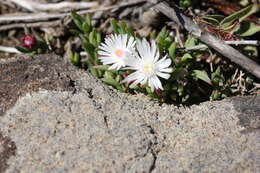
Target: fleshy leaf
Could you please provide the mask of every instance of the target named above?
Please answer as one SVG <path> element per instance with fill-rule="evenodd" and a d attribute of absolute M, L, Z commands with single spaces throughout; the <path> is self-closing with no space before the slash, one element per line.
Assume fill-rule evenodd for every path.
<path fill-rule="evenodd" d="M 83 18 L 74 11 L 71 12 L 71 16 L 73 20 L 73 21 L 79 29 L 83 31 L 82 25 L 84 20 Z"/>
<path fill-rule="evenodd" d="M 254 35 L 255 33 L 260 32 L 260 25 L 256 25 L 255 23 L 251 22 L 244 22 L 246 23 L 242 24 L 240 28 L 237 32 L 238 35 L 239 33 L 239 35 L 244 37 Z"/>
<path fill-rule="evenodd" d="M 205 82 L 211 85 L 212 85 L 212 83 L 209 77 L 208 76 L 207 72 L 203 70 L 193 70 L 193 76 L 204 81 Z"/>
<path fill-rule="evenodd" d="M 178 45 L 178 43 L 177 42 L 173 42 L 169 48 L 168 50 L 169 52 L 170 57 L 173 59 L 175 59 L 176 55 L 176 49 Z"/>
<path fill-rule="evenodd" d="M 223 29 L 227 27 L 232 24 L 235 20 L 238 20 L 240 22 L 247 18 L 249 16 L 258 11 L 258 7 L 259 8 L 257 4 L 256 3 L 254 4 L 249 6 L 237 12 L 236 12 L 233 14 L 223 19 L 220 24 L 221 28 L 223 28 Z"/>

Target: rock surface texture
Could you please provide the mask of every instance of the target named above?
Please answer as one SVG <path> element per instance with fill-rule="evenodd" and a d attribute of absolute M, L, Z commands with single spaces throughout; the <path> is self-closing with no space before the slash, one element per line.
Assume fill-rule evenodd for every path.
<path fill-rule="evenodd" d="M 1 98 L 0 102 L 2 113 L 0 117 L 0 173 L 114 173 L 218 173 L 222 172 L 229 173 L 260 173 L 260 105 L 260 97 L 239 97 L 216 102 L 207 102 L 189 107 L 178 107 L 154 102 L 142 95 L 128 95 L 119 93 L 108 87 L 84 71 L 75 68 L 65 63 L 61 58 L 54 55 L 43 55 L 32 57 L 17 57 L 12 61 L 0 62 L 0 84 Z M 23 64 L 22 68 L 16 64 Z M 28 77 L 24 76 L 28 72 Z"/>

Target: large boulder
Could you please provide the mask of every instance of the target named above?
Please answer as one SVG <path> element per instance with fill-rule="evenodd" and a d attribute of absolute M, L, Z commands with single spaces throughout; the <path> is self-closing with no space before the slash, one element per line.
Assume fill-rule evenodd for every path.
<path fill-rule="evenodd" d="M 143 95 L 129 95 L 117 92 L 89 74 L 66 63 L 60 57 L 52 55 L 31 56 L 21 56 L 10 60 L 0 61 L 0 90 L 1 94 L 0 103 L 2 114 L 0 118 L 0 173 L 13 173 L 17 172 L 26 173 L 62 173 L 66 172 L 71 173 L 104 173 L 152 173 L 209 173 L 213 172 L 238 173 L 255 173 L 260 172 L 260 155 L 259 151 L 260 145 L 260 96 L 244 97 L 236 97 L 222 101 L 208 102 L 188 107 L 169 105 L 156 103 Z"/>

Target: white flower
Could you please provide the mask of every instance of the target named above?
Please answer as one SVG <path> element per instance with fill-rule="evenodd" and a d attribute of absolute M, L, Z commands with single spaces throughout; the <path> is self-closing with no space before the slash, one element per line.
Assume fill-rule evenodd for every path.
<path fill-rule="evenodd" d="M 146 39 L 141 40 L 137 40 L 137 50 L 138 54 L 136 53 L 135 57 L 130 61 L 128 63 L 126 69 L 136 70 L 134 72 L 125 78 L 122 82 L 127 82 L 132 84 L 129 86 L 135 86 L 140 83 L 141 85 L 148 84 L 152 91 L 156 89 L 164 90 L 163 89 L 161 82 L 158 77 L 158 76 L 165 79 L 169 79 L 170 75 L 171 74 L 166 74 L 172 71 L 172 68 L 169 68 L 169 67 L 171 63 L 171 59 L 164 57 L 161 59 L 159 59 L 159 52 L 156 46 L 156 42 L 152 39 L 151 46 Z"/>
<path fill-rule="evenodd" d="M 108 68 L 110 69 L 114 69 L 118 70 L 121 68 L 126 66 L 126 62 L 127 60 L 131 55 L 135 48 L 135 42 L 134 38 L 125 34 L 123 35 L 117 35 L 115 34 L 105 39 L 105 43 L 102 43 L 99 47 L 100 51 L 98 51 L 99 57 L 99 58 L 104 65 L 112 65 Z"/>

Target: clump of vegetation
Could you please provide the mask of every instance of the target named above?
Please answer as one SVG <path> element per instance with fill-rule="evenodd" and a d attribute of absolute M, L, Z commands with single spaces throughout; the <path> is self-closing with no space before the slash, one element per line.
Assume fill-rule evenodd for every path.
<path fill-rule="evenodd" d="M 208 48 L 198 49 L 191 48 L 204 44 L 192 36 L 187 34 L 186 40 L 182 49 L 176 40 L 174 32 L 170 32 L 165 26 L 160 32 L 152 32 L 147 39 L 151 42 L 155 39 L 156 46 L 156 50 L 158 50 L 160 55 L 160 59 L 165 56 L 171 60 L 169 68 L 171 68 L 170 77 L 160 78 L 161 87 L 155 86 L 150 83 L 149 78 L 137 82 L 138 78 L 131 81 L 127 80 L 128 76 L 134 73 L 133 69 L 126 65 L 121 68 L 111 68 L 112 63 L 105 63 L 104 59 L 102 60 L 100 53 L 108 41 L 102 44 L 101 43 L 108 39 L 112 35 L 104 37 L 106 33 L 100 33 L 97 29 L 92 26 L 90 16 L 82 17 L 73 12 L 71 16 L 78 29 L 71 31 L 82 40 L 82 50 L 87 51 L 88 59 L 83 61 L 79 53 L 71 51 L 70 56 L 71 62 L 75 65 L 87 69 L 93 75 L 99 78 L 107 84 L 112 86 L 118 90 L 124 92 L 133 93 L 142 92 L 162 102 L 188 104 L 193 104 L 208 100 L 217 100 L 232 96 L 252 94 L 257 92 L 254 88 L 254 84 L 255 78 L 234 65 L 222 60 L 219 61 L 218 54 Z M 207 25 L 208 30 L 218 36 L 223 40 L 240 40 L 252 35 L 260 31 L 259 27 L 253 23 L 243 20 L 258 10 L 254 5 L 253 5 L 242 10 L 227 17 L 216 15 L 205 16 L 203 20 Z M 123 35 L 134 38 L 135 41 L 142 40 L 126 23 L 111 18 L 111 26 L 113 29 L 114 37 L 119 37 Z M 258 54 L 256 46 L 240 46 L 241 50 L 249 55 L 257 57 Z M 182 2 L 184 6 L 189 5 L 189 1 Z M 137 51 L 137 59 L 143 56 Z M 130 52 L 132 57 L 134 53 Z"/>

